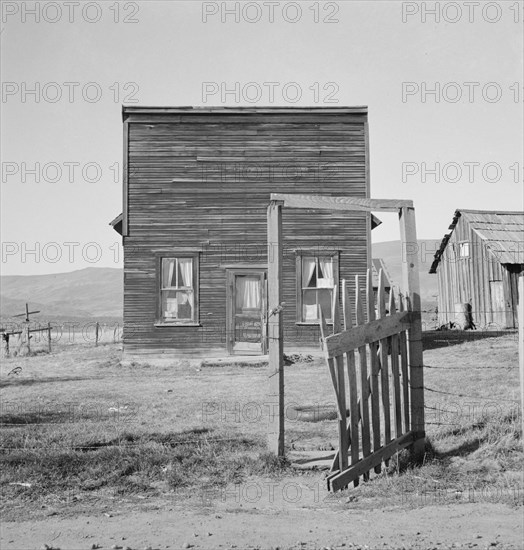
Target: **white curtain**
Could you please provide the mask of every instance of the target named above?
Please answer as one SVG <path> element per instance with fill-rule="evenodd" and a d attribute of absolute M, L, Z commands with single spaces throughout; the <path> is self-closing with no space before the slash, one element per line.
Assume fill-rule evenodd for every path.
<path fill-rule="evenodd" d="M 333 270 L 332 258 L 319 258 L 320 267 L 322 271 L 324 279 L 323 283 L 317 285 L 320 287 L 334 287 Z"/>
<path fill-rule="evenodd" d="M 236 304 L 237 310 L 250 309 L 260 309 L 260 281 L 258 278 L 244 277 L 236 277 Z"/>
<path fill-rule="evenodd" d="M 163 259 L 163 276 L 162 287 L 165 288 L 177 286 L 174 280 L 175 259 Z"/>
<path fill-rule="evenodd" d="M 309 285 L 315 269 L 316 265 L 316 258 L 303 257 L 302 262 L 302 287 L 306 289 Z"/>
<path fill-rule="evenodd" d="M 187 287 L 192 288 L 193 284 L 192 283 L 192 261 L 189 257 L 185 259 L 179 259 L 179 266 L 181 278 L 178 283 L 178 287 Z"/>

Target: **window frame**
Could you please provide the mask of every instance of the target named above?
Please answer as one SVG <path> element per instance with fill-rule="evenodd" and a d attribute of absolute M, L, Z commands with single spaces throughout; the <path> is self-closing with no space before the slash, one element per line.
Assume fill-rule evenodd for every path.
<path fill-rule="evenodd" d="M 471 252 L 470 241 L 465 240 L 463 241 L 459 241 L 458 244 L 458 256 L 459 260 L 465 260 L 470 258 L 471 256 Z M 467 254 L 463 254 L 462 252 L 465 248 L 467 250 Z"/>
<path fill-rule="evenodd" d="M 156 316 L 155 327 L 177 327 L 200 326 L 199 309 L 199 279 L 200 253 L 193 251 L 173 250 L 165 251 L 156 253 Z M 170 260 L 173 259 L 192 259 L 193 318 L 189 320 L 167 320 L 163 317 L 162 306 L 162 294 L 163 290 L 162 283 L 162 266 L 163 260 Z"/>
<path fill-rule="evenodd" d="M 335 251 L 331 250 L 327 251 L 323 251 L 318 249 L 305 249 L 295 250 L 296 260 L 296 318 L 295 325 L 320 326 L 320 320 L 312 321 L 307 321 L 303 320 L 302 279 L 302 265 L 304 256 L 312 256 L 316 258 L 331 258 L 333 265 L 333 271 L 334 287 L 336 288 L 337 296 L 337 300 L 339 297 L 339 250 Z M 329 325 L 333 325 L 333 319 L 325 322 Z"/>

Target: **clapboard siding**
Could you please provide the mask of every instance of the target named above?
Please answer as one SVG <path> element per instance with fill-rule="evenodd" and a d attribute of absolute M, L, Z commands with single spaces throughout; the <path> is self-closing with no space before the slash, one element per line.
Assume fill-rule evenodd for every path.
<path fill-rule="evenodd" d="M 159 113 L 132 109 L 125 115 L 128 163 L 125 201 L 127 226 L 124 230 L 124 342 L 126 353 L 149 353 L 192 352 L 225 349 L 226 274 L 223 264 L 267 264 L 267 209 L 270 193 L 303 193 L 368 197 L 366 113 L 331 110 L 288 110 L 232 112 Z M 364 274 L 368 264 L 367 218 L 365 213 L 310 211 L 285 209 L 283 217 L 283 288 L 285 345 L 318 345 L 318 326 L 296 325 L 296 278 L 295 249 L 339 250 L 339 277 L 353 280 L 355 274 Z M 170 250 L 199 252 L 199 327 L 155 327 L 158 306 L 157 269 L 159 255 Z"/>

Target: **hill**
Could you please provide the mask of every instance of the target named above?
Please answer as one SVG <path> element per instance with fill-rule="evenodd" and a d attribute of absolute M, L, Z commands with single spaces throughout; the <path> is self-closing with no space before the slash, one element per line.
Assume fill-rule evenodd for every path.
<path fill-rule="evenodd" d="M 438 292 L 437 275 L 428 273 L 432 263 L 434 254 L 440 245 L 441 240 L 427 240 L 418 240 L 418 251 L 421 297 L 423 309 L 436 306 L 436 296 Z M 402 280 L 402 266 L 401 245 L 399 240 L 394 241 L 382 242 L 372 244 L 372 253 L 374 258 L 382 258 L 386 265 L 393 283 L 399 285 Z"/>
<path fill-rule="evenodd" d="M 121 269 L 111 268 L 88 268 L 71 272 L 46 275 L 16 276 L 1 276 L 0 310 L 2 319 L 25 312 L 25 303 L 28 302 L 31 310 L 41 310 L 39 317 L 47 319 L 66 318 L 122 318 L 123 276 Z"/>

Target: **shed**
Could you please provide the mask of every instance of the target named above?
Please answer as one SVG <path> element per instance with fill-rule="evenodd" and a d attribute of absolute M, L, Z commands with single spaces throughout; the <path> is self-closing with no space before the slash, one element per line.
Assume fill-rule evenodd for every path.
<path fill-rule="evenodd" d="M 522 275 L 524 270 L 524 212 L 512 211 L 485 211 L 460 209 L 455 211 L 449 233 L 445 235 L 436 254 L 429 273 L 436 273 L 438 278 L 438 324 L 462 323 L 465 309 L 470 311 L 476 328 L 516 328 L 518 324 L 518 277 Z"/>

